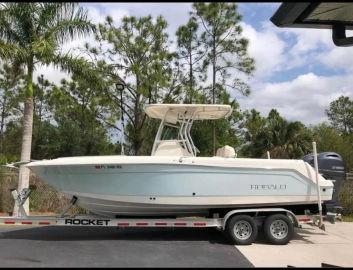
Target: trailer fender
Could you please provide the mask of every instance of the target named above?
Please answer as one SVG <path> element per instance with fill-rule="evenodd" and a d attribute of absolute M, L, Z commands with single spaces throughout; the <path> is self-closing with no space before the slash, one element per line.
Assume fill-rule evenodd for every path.
<path fill-rule="evenodd" d="M 255 213 L 255 216 L 259 214 L 257 213 L 264 213 L 264 212 L 268 213 L 272 212 L 273 213 L 284 213 L 289 216 L 289 217 L 292 221 L 295 227 L 297 227 L 299 226 L 299 222 L 297 218 L 294 213 L 286 209 L 282 208 L 256 208 L 252 209 L 242 209 L 232 210 L 227 213 L 224 217 L 222 223 L 222 229 L 224 230 L 226 227 L 227 222 L 230 217 L 234 215 L 238 214 Z"/>

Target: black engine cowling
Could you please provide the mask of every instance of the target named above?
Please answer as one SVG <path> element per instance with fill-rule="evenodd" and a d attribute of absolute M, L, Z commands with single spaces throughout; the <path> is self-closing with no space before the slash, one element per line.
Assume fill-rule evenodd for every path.
<path fill-rule="evenodd" d="M 344 162 L 341 156 L 334 152 L 323 152 L 318 154 L 318 169 L 320 174 L 326 179 L 334 180 L 334 190 L 332 200 L 325 203 L 327 207 L 339 205 L 337 199 L 338 201 L 338 196 L 340 188 L 342 184 L 346 177 L 346 174 Z M 313 154 L 309 154 L 305 156 L 304 155 L 303 160 L 310 164 L 314 168 L 314 159 Z"/>

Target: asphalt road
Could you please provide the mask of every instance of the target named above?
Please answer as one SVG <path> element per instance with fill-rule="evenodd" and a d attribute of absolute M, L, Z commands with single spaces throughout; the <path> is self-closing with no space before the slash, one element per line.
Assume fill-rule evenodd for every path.
<path fill-rule="evenodd" d="M 200 229 L 180 228 L 125 228 L 120 229 L 108 227 L 55 227 L 51 226 L 43 227 L 0 226 L 0 267 L 254 267 L 233 245 L 231 245 L 222 233 L 214 229 L 204 228 Z"/>

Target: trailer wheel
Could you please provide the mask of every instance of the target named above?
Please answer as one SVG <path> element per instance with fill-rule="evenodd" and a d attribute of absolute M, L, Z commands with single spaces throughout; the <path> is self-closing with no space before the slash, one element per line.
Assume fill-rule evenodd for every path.
<path fill-rule="evenodd" d="M 254 242 L 257 236 L 258 231 L 257 226 L 253 218 L 247 215 L 236 215 L 232 217 L 231 217 L 226 226 L 226 232 L 232 242 L 237 245 L 249 245 L 253 242 Z"/>
<path fill-rule="evenodd" d="M 278 245 L 284 245 L 288 243 L 291 239 L 293 235 L 294 231 L 294 227 L 293 224 L 290 219 L 286 215 L 280 214 L 275 214 L 270 216 L 265 220 L 263 228 L 265 237 L 270 243 Z"/>

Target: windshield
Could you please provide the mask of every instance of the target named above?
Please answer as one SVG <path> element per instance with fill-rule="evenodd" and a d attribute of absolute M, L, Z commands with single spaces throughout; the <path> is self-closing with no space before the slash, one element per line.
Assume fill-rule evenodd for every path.
<path fill-rule="evenodd" d="M 155 139 L 152 149 L 152 155 L 154 155 L 158 147 L 162 141 L 169 141 L 169 142 L 173 141 L 176 143 L 180 144 L 180 146 L 192 156 L 196 156 L 198 150 L 193 143 L 190 133 L 191 125 L 192 127 L 193 120 L 189 119 L 184 119 L 175 124 L 168 123 L 163 120 L 160 125 L 157 133 Z"/>
<path fill-rule="evenodd" d="M 178 129 L 176 127 L 168 126 L 170 125 L 165 125 L 163 129 L 162 136 L 161 135 L 161 140 L 177 140 L 178 138 Z"/>

